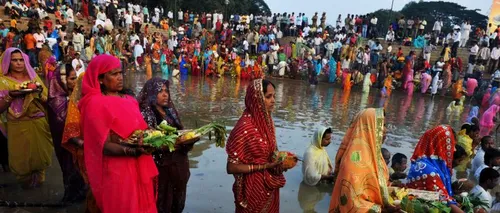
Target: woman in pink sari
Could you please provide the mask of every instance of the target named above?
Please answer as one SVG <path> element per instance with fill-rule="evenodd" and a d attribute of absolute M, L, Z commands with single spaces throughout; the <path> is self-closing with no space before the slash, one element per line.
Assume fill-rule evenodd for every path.
<path fill-rule="evenodd" d="M 490 134 L 492 132 L 491 131 L 495 125 L 495 123 L 494 119 L 500 108 L 498 105 L 493 105 L 481 116 L 480 123 L 480 137 L 486 136 Z"/>
<path fill-rule="evenodd" d="M 421 88 L 421 93 L 426 93 L 430 85 L 432 80 L 432 76 L 427 73 L 422 73 Z"/>
<path fill-rule="evenodd" d="M 467 95 L 469 97 L 473 96 L 474 94 L 475 89 L 477 88 L 478 84 L 477 80 L 473 78 L 468 78 L 466 83 Z"/>
<path fill-rule="evenodd" d="M 123 89 L 123 78 L 119 59 L 109 55 L 99 55 L 92 60 L 87 69 L 82 86 L 82 98 L 79 103 L 79 107 L 81 114 L 81 121 L 84 143 L 84 159 L 90 185 L 98 206 L 103 213 L 115 212 L 142 213 L 157 213 L 153 184 L 153 180 L 158 174 L 157 170 L 152 157 L 145 154 L 143 149 L 125 147 L 116 142 L 129 137 L 137 130 L 146 130 L 147 125 L 143 118 L 139 109 L 138 102 Z"/>

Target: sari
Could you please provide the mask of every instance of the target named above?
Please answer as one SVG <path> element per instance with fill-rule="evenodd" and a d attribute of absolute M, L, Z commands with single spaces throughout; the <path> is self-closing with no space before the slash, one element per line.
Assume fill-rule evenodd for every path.
<path fill-rule="evenodd" d="M 47 82 L 51 80 L 50 79 L 54 78 L 53 77 L 57 67 L 57 62 L 55 57 L 53 56 L 51 57 L 49 57 L 46 61 L 42 62 L 44 63 L 45 70 L 44 70 Z"/>
<path fill-rule="evenodd" d="M 467 167 L 473 157 L 474 151 L 473 144 L 473 140 L 470 136 L 466 134 L 466 129 L 463 129 L 458 133 L 457 138 L 457 144 L 462 147 L 465 151 L 467 155 L 467 158 L 462 161 L 459 165 L 455 167 L 456 172 L 461 172 L 463 173 L 467 171 Z"/>
<path fill-rule="evenodd" d="M 384 112 L 382 108 L 375 109 L 370 108 L 362 111 L 356 116 L 346 133 L 337 153 L 335 160 L 335 168 L 334 173 L 337 177 L 336 178 L 331 201 L 330 203 L 329 212 L 381 212 L 384 206 L 389 205 L 388 200 L 389 194 L 387 186 L 389 177 L 388 169 L 382 155 L 381 148 L 383 142 L 384 120 Z"/>
<path fill-rule="evenodd" d="M 46 68 L 45 67 L 45 62 L 53 55 L 49 47 L 50 46 L 44 45 L 43 46 L 41 50 L 38 55 L 38 62 L 39 62 L 42 69 L 44 73 L 46 78 L 47 78 L 47 76 L 45 72 Z"/>
<path fill-rule="evenodd" d="M 84 154 L 85 168 L 86 168 L 91 189 L 98 206 L 102 212 L 121 212 L 150 213 L 157 212 L 154 195 L 153 180 L 158 174 L 152 156 L 144 155 L 137 157 L 117 156 L 109 156 L 103 155 L 104 144 L 111 133 L 123 138 L 127 138 L 137 130 L 145 130 L 147 126 L 142 117 L 136 100 L 130 96 L 105 96 L 101 92 L 98 76 L 114 69 L 120 68 L 120 60 L 112 56 L 103 54 L 96 57 L 89 64 L 82 85 L 82 98 L 78 104 L 81 114 L 81 125 L 84 141 L 85 139 Z"/>
<path fill-rule="evenodd" d="M 453 200 L 452 181 L 452 168 L 453 156 L 455 149 L 456 140 L 451 127 L 447 125 L 440 125 L 424 133 L 417 144 L 413 155 L 411 158 L 411 164 L 407 179 L 408 182 L 406 187 L 415 189 L 439 192 L 441 201 L 445 201 L 452 205 L 457 203 Z"/>
<path fill-rule="evenodd" d="M 337 64 L 333 56 L 330 56 L 330 58 L 328 62 L 329 72 L 329 83 L 334 83 L 337 77 L 336 73 L 337 65 Z"/>
<path fill-rule="evenodd" d="M 369 93 L 371 85 L 372 85 L 371 78 L 371 73 L 368 72 L 364 77 L 363 84 L 362 92 L 365 93 Z"/>
<path fill-rule="evenodd" d="M 70 143 L 70 138 L 83 138 L 81 132 L 80 124 L 81 118 L 80 112 L 78 108 L 78 103 L 81 97 L 81 90 L 83 78 L 85 73 L 82 73 L 78 78 L 74 89 L 69 98 L 67 114 L 63 133 L 62 138 L 61 146 L 71 153 L 73 158 L 73 163 L 78 170 L 85 183 L 85 184 L 89 184 L 87 172 L 85 167 L 84 156 L 84 151 L 82 147 L 79 147 L 74 144 Z M 100 213 L 99 207 L 98 207 L 94 197 L 91 190 L 87 190 L 85 213 Z"/>
<path fill-rule="evenodd" d="M 493 119 L 496 115 L 500 109 L 500 106 L 496 105 L 493 105 L 487 109 L 485 113 L 481 116 L 480 121 L 480 136 L 481 138 L 490 134 L 492 130 L 495 125 L 495 123 L 493 120 Z"/>
<path fill-rule="evenodd" d="M 466 120 L 467 123 L 472 123 L 472 119 L 475 118 L 477 119 L 479 116 L 479 106 L 476 106 L 472 107 Z"/>
<path fill-rule="evenodd" d="M 244 164 L 263 165 L 271 162 L 272 157 L 277 150 L 277 146 L 274 123 L 272 117 L 265 109 L 262 79 L 257 79 L 250 83 L 247 89 L 245 100 L 245 111 L 231 132 L 227 142 L 226 151 L 228 155 L 228 161 L 237 164 Z M 239 213 L 262 212 L 275 213 L 279 212 L 280 199 L 279 196 L 279 188 L 282 188 L 286 182 L 283 174 L 275 169 L 270 169 L 244 174 L 234 174 L 235 181 L 233 185 L 233 190 L 236 208 L 235 212 Z"/>
<path fill-rule="evenodd" d="M 48 122 L 46 116 L 45 104 L 47 100 L 48 92 L 44 84 L 29 64 L 29 57 L 23 53 L 26 69 L 30 79 L 41 84 L 43 89 L 40 95 L 33 93 L 25 95 L 23 99 L 19 98 L 13 99 L 10 106 L 4 113 L 7 119 L 6 126 L 8 142 L 9 164 L 11 171 L 16 177 L 19 182 L 29 184 L 33 186 L 39 185 L 45 181 L 45 170 L 52 164 L 53 145 Z M 0 60 L 2 62 L 0 76 L 0 98 L 5 98 L 10 90 L 16 90 L 18 85 L 22 82 L 8 76 L 12 52 L 21 50 L 14 48 L 8 48 L 1 57 Z"/>
<path fill-rule="evenodd" d="M 432 77 L 430 74 L 426 73 L 422 73 L 421 88 L 421 93 L 425 94 L 427 91 L 430 85 L 431 85 Z"/>
<path fill-rule="evenodd" d="M 463 87 L 463 81 L 464 80 L 460 79 L 452 85 L 452 90 L 451 94 L 453 99 L 460 99 L 462 97 Z"/>
<path fill-rule="evenodd" d="M 321 145 L 324 133 L 328 129 L 325 127 L 319 127 L 313 136 L 313 139 L 304 154 L 304 160 L 302 168 L 303 180 L 304 183 L 310 186 L 314 186 L 320 182 L 322 175 L 330 175 L 332 172 L 332 164 L 327 152 L 325 148 Z"/>
<path fill-rule="evenodd" d="M 468 78 L 466 82 L 466 88 L 467 94 L 465 94 L 469 97 L 472 97 L 474 94 L 474 92 L 478 85 L 478 81 L 474 78 Z"/>
<path fill-rule="evenodd" d="M 153 75 L 152 68 L 152 59 L 150 55 L 145 55 L 144 59 L 146 75 L 146 80 L 147 80 L 151 79 Z"/>
<path fill-rule="evenodd" d="M 69 96 L 66 85 L 66 71 L 63 66 L 57 70 L 54 75 L 49 81 L 48 102 L 48 109 L 47 111 L 49 124 L 55 151 L 63 176 L 63 180 L 65 192 L 64 194 L 63 201 L 76 201 L 84 198 L 87 190 L 85 183 L 74 164 L 72 154 L 62 147 L 62 140 L 68 108 L 68 96 Z"/>
<path fill-rule="evenodd" d="M 178 147 L 174 152 L 165 151 L 158 151 L 153 154 L 155 162 L 159 172 L 158 185 L 158 191 L 157 207 L 159 213 L 172 212 L 182 212 L 184 208 L 186 199 L 187 185 L 190 176 L 189 165 L 188 152 L 192 149 L 193 145 L 187 145 Z M 142 116 L 150 128 L 155 129 L 164 119 L 171 126 L 176 128 L 182 130 L 183 126 L 180 120 L 179 114 L 176 109 L 169 95 L 168 106 L 164 107 L 165 113 L 163 116 L 156 108 L 157 96 L 164 84 L 169 92 L 169 81 L 156 77 L 147 81 L 140 93 L 138 99 Z"/>
<path fill-rule="evenodd" d="M 167 58 L 165 53 L 164 52 L 161 56 L 160 61 L 160 67 L 163 74 L 167 76 L 169 75 L 169 69 L 167 61 Z"/>

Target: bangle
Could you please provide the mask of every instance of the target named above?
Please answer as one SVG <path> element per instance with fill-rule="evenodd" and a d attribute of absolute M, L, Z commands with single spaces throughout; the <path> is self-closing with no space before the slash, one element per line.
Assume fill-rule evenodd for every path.
<path fill-rule="evenodd" d="M 128 147 L 124 147 L 123 150 L 125 156 L 128 156 Z"/>
<path fill-rule="evenodd" d="M 3 99 L 6 103 L 10 103 L 13 99 L 8 93 L 7 95 L 3 97 Z"/>
<path fill-rule="evenodd" d="M 248 170 L 250 174 L 252 172 L 251 167 L 251 165 L 248 165 Z"/>

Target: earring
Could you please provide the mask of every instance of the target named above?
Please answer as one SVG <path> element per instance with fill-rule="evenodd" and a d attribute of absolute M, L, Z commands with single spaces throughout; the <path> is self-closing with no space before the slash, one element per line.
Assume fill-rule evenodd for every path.
<path fill-rule="evenodd" d="M 103 82 L 100 82 L 100 84 L 103 84 Z"/>

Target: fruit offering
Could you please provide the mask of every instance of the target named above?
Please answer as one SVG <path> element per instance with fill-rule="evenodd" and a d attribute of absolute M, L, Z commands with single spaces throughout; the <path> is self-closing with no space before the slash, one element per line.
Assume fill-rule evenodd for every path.
<path fill-rule="evenodd" d="M 35 90 L 41 87 L 42 86 L 39 82 L 31 81 L 26 81 L 22 83 L 17 86 L 19 90 L 23 90 L 30 89 Z"/>
<path fill-rule="evenodd" d="M 298 160 L 297 159 L 296 155 L 290 152 L 282 151 L 280 151 L 275 153 L 275 160 L 282 162 L 282 165 L 284 169 L 290 169 L 296 166 Z"/>

